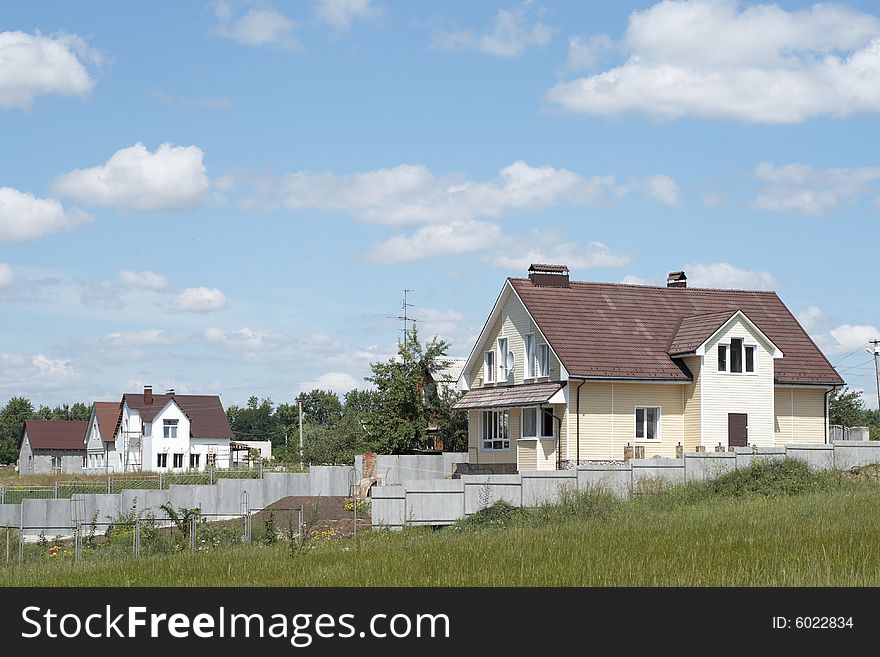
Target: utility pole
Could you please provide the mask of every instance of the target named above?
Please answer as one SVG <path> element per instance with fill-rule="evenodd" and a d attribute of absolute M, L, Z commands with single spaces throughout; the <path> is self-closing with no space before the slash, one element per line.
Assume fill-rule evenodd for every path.
<path fill-rule="evenodd" d="M 303 418 L 302 401 L 300 400 L 298 401 L 299 413 L 299 442 L 300 464 L 302 470 L 304 468 L 303 447 Z"/>
<path fill-rule="evenodd" d="M 877 386 L 878 404 L 878 408 L 880 408 L 880 340 L 874 340 L 868 341 L 873 347 L 873 352 L 875 364 L 875 371 Z"/>

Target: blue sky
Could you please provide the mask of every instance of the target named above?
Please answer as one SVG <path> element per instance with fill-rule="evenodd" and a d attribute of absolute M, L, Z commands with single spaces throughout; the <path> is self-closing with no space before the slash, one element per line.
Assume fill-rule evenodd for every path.
<path fill-rule="evenodd" d="M 852 386 L 877 406 L 868 339 L 879 338 L 873 239 L 880 206 L 880 164 L 876 161 L 880 88 L 880 13 L 873 2 L 761 4 L 720 0 L 600 3 L 560 2 L 402 2 L 359 0 L 252 2 L 225 2 L 81 3 L 38 2 L 3 5 L 0 30 L 0 402 L 17 393 L 44 404 L 116 398 L 145 384 L 195 393 L 220 393 L 227 405 L 254 395 L 287 402 L 303 389 L 362 387 L 371 362 L 393 354 L 403 287 L 409 288 L 423 336 L 439 334 L 452 343 L 451 355 L 466 356 L 506 276 L 522 276 L 532 260 L 567 263 L 575 279 L 660 284 L 669 270 L 685 268 L 692 286 L 775 289 Z"/>

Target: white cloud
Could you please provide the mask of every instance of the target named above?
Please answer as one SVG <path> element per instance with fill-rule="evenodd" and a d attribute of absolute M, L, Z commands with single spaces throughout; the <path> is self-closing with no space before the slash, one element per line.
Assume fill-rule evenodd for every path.
<path fill-rule="evenodd" d="M 708 264 L 689 264 L 684 267 L 690 287 L 769 290 L 775 289 L 779 285 L 779 281 L 771 274 L 767 272 L 742 269 L 725 262 L 719 262 Z"/>
<path fill-rule="evenodd" d="M 654 174 L 639 182 L 638 186 L 647 197 L 662 205 L 669 207 L 674 207 L 679 205 L 680 201 L 680 192 L 677 183 L 670 176 L 663 174 Z"/>
<path fill-rule="evenodd" d="M 135 271 L 124 269 L 119 272 L 119 278 L 121 283 L 126 286 L 158 291 L 163 291 L 168 287 L 167 279 L 163 276 L 148 270 L 140 271 Z"/>
<path fill-rule="evenodd" d="M 125 307 L 125 303 L 120 295 L 120 291 L 115 285 L 105 282 L 88 282 L 82 284 L 80 288 L 80 298 L 82 303 L 87 306 L 95 308 L 118 310 Z"/>
<path fill-rule="evenodd" d="M 366 255 L 367 259 L 377 263 L 390 264 L 450 256 L 486 249 L 501 238 L 502 232 L 498 224 L 476 221 L 466 221 L 440 225 L 434 225 L 422 227 L 410 235 L 397 235 L 368 249 Z"/>
<path fill-rule="evenodd" d="M 0 32 L 0 108 L 11 107 L 30 108 L 36 96 L 50 94 L 85 97 L 90 93 L 95 83 L 86 68 L 86 63 L 99 64 L 101 58 L 98 52 L 88 47 L 84 40 L 73 34 L 60 34 L 53 37 L 44 36 L 38 32 L 32 35 L 19 31 Z"/>
<path fill-rule="evenodd" d="M 215 14 L 221 21 L 218 31 L 221 35 L 230 38 L 243 45 L 254 46 L 275 45 L 289 49 L 299 49 L 301 45 L 294 35 L 295 23 L 283 14 L 272 8 L 252 9 L 242 16 L 235 20 L 231 20 L 231 12 L 228 5 L 222 3 L 215 6 Z M 216 7 L 225 7 L 225 10 L 217 11 Z"/>
<path fill-rule="evenodd" d="M 539 21 L 532 22 L 530 7 L 531 2 L 526 2 L 518 7 L 511 9 L 500 9 L 491 27 L 481 34 L 475 34 L 471 29 L 444 33 L 436 36 L 433 41 L 433 46 L 447 50 L 475 50 L 500 57 L 513 57 L 521 54 L 529 45 L 545 45 L 550 42 L 553 30 Z"/>
<path fill-rule="evenodd" d="M 569 39 L 569 50 L 566 65 L 566 69 L 572 72 L 592 71 L 607 52 L 614 48 L 614 43 L 607 34 L 599 34 L 588 37 L 582 36 L 574 36 Z"/>
<path fill-rule="evenodd" d="M 809 8 L 788 12 L 775 5 L 755 5 L 742 8 L 737 0 L 665 0 L 646 10 L 633 12 L 621 46 L 628 55 L 626 62 L 597 74 L 557 84 L 547 94 L 548 103 L 570 112 L 615 116 L 633 113 L 664 121 L 686 116 L 775 124 L 801 122 L 812 117 L 866 114 L 880 112 L 880 17 L 836 4 L 817 4 Z"/>
<path fill-rule="evenodd" d="M 614 176 L 584 177 L 565 169 L 543 166 L 534 167 L 522 161 L 517 161 L 501 170 L 497 181 L 470 181 L 458 175 L 436 175 L 423 165 L 402 164 L 391 168 L 346 175 L 321 172 L 302 171 L 272 179 L 258 182 L 258 194 L 244 204 L 270 209 L 280 205 L 293 210 L 312 208 L 320 210 L 345 212 L 362 221 L 394 225 L 464 222 L 479 216 L 497 217 L 508 211 L 537 210 L 565 203 L 573 205 L 599 205 L 614 191 Z"/>
<path fill-rule="evenodd" d="M 182 334 L 170 332 L 160 329 L 144 329 L 135 331 L 111 332 L 87 342 L 92 345 L 110 347 L 120 346 L 129 347 L 156 346 L 180 343 L 185 339 Z"/>
<path fill-rule="evenodd" d="M 625 254 L 614 253 L 603 243 L 596 241 L 583 245 L 573 241 L 565 241 L 551 231 L 533 231 L 524 236 L 506 236 L 502 243 L 483 257 L 483 262 L 501 268 L 518 271 L 524 274 L 531 263 L 555 263 L 564 264 L 573 269 L 614 268 L 626 266 L 632 262 L 632 258 Z"/>
<path fill-rule="evenodd" d="M 875 185 L 880 178 L 880 167 L 833 168 L 815 169 L 811 166 L 797 163 L 777 167 L 769 163 L 760 163 L 755 169 L 755 177 L 767 185 L 753 201 L 753 206 L 759 209 L 777 212 L 788 212 L 806 215 L 820 215 L 837 208 L 842 203 L 855 201 L 859 198 L 876 193 Z"/>
<path fill-rule="evenodd" d="M 223 292 L 216 288 L 198 287 L 193 288 L 187 288 L 174 297 L 172 304 L 173 308 L 181 312 L 206 313 L 221 310 L 226 307 L 227 301 Z"/>
<path fill-rule="evenodd" d="M 91 220 L 90 215 L 76 208 L 66 210 L 58 200 L 50 198 L 46 199 L 37 198 L 32 194 L 7 187 L 0 187 L 0 243 L 20 243 L 75 227 Z"/>
<path fill-rule="evenodd" d="M 729 205 L 730 201 L 724 193 L 718 192 L 711 192 L 704 194 L 701 200 L 703 204 L 709 207 L 721 207 Z"/>
<path fill-rule="evenodd" d="M 15 273 L 12 267 L 5 263 L 0 263 L 0 290 L 11 288 L 15 280 Z"/>
<path fill-rule="evenodd" d="M 0 391 L 0 395 L 20 395 L 24 392 L 32 393 L 33 391 L 56 390 L 70 384 L 76 383 L 80 380 L 80 376 L 69 360 L 62 360 L 52 359 L 41 353 L 31 354 L 0 353 Z"/>
<path fill-rule="evenodd" d="M 329 390 L 335 392 L 340 396 L 353 389 L 364 386 L 349 374 L 341 372 L 328 372 L 313 380 L 302 382 L 299 387 L 298 392 L 308 392 L 315 389 Z"/>
<path fill-rule="evenodd" d="M 133 146 L 119 150 L 103 165 L 85 169 L 78 169 L 60 176 L 53 181 L 52 188 L 56 194 L 75 198 L 86 204 L 100 206 L 112 206 L 131 211 L 174 211 L 192 208 L 201 203 L 209 187 L 201 149 L 196 146 L 174 146 L 168 143 L 162 143 L 153 154 L 139 141 Z"/>
<path fill-rule="evenodd" d="M 812 333 L 826 327 L 828 319 L 821 309 L 815 306 L 811 306 L 797 314 L 797 318 L 799 322 L 807 332 Z"/>
<path fill-rule="evenodd" d="M 376 5 L 370 0 L 319 0 L 317 9 L 319 20 L 341 31 L 348 31 L 355 19 L 366 21 L 378 19 L 385 14 L 384 9 Z"/>
<path fill-rule="evenodd" d="M 204 337 L 210 343 L 217 344 L 235 350 L 271 350 L 282 346 L 286 341 L 285 336 L 277 331 L 267 330 L 256 330 L 246 327 L 233 331 L 227 331 L 212 327 L 205 330 Z"/>
<path fill-rule="evenodd" d="M 627 274 L 619 281 L 624 284 L 639 285 L 648 285 L 655 286 L 665 284 L 665 281 L 661 281 L 658 279 L 652 279 L 631 274 Z"/>
<path fill-rule="evenodd" d="M 323 333 L 313 333 L 298 337 L 295 342 L 296 346 L 301 352 L 314 353 L 339 353 L 343 348 L 343 343 L 339 340 Z"/>

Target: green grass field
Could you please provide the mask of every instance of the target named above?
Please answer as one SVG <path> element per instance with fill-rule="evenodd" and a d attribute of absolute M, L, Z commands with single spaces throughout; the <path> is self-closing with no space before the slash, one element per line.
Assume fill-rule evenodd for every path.
<path fill-rule="evenodd" d="M 76 563 L 69 560 L 0 567 L 0 578 L 6 586 L 79 586 L 521 586 L 880 586 L 880 482 L 875 478 L 812 473 L 790 461 L 781 466 L 762 466 L 734 473 L 720 480 L 639 495 L 629 501 L 619 501 L 597 492 L 571 496 L 560 505 L 522 511 L 496 505 L 452 528 L 363 533 L 354 538 L 314 541 L 294 555 L 285 541 L 269 546 L 234 547 L 205 554 L 184 552 L 141 559 Z"/>

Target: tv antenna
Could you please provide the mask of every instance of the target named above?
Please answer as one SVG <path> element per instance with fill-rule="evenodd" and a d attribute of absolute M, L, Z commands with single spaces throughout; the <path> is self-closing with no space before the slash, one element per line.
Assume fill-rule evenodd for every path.
<path fill-rule="evenodd" d="M 407 341 L 410 328 L 408 324 L 412 323 L 414 329 L 415 328 L 416 318 L 409 316 L 409 309 L 415 306 L 408 302 L 408 293 L 415 291 L 412 289 L 403 289 L 403 299 L 401 303 L 402 314 L 395 317 L 393 316 L 388 316 L 388 318 L 401 320 L 404 328 L 400 329 L 403 334 L 403 340 L 404 348 L 407 344 Z"/>

